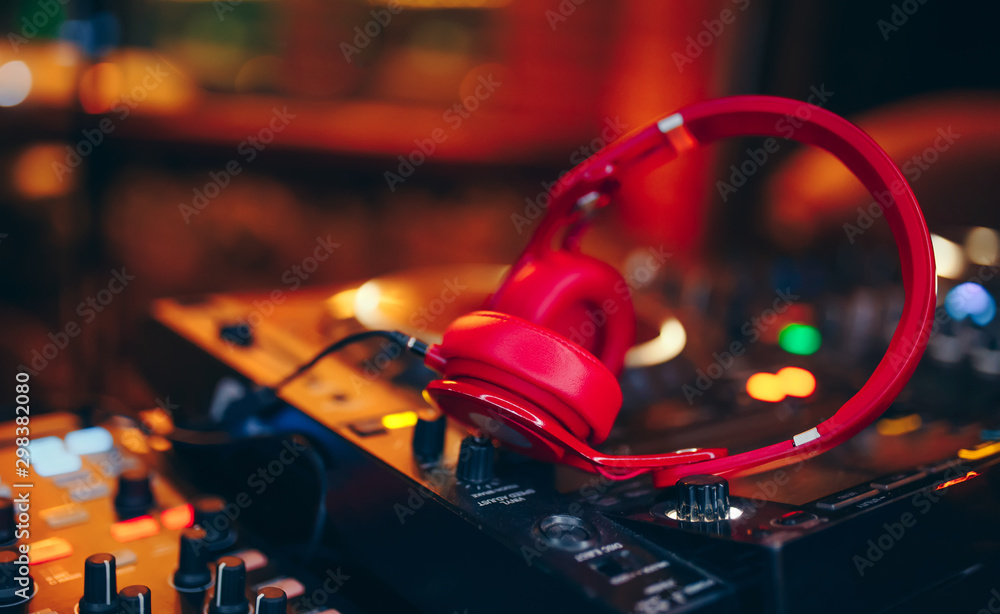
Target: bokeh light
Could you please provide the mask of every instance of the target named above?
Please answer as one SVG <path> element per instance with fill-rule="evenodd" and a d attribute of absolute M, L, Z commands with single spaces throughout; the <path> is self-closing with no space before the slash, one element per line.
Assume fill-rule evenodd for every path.
<path fill-rule="evenodd" d="M 0 107 L 11 107 L 19 104 L 26 99 L 31 90 L 32 82 L 32 73 L 24 61 L 16 60 L 5 63 L 0 68 Z"/>

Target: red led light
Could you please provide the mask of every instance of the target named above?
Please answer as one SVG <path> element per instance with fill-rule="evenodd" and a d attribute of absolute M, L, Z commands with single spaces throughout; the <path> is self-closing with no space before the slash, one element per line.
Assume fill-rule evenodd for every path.
<path fill-rule="evenodd" d="M 160 529 L 159 525 L 153 517 L 147 515 L 127 520 L 118 522 L 110 526 L 111 535 L 114 539 L 121 543 L 129 542 L 158 534 Z"/>
<path fill-rule="evenodd" d="M 189 504 L 182 505 L 167 509 L 162 512 L 160 516 L 160 521 L 165 528 L 171 530 L 178 530 L 192 526 L 194 522 L 194 517 L 193 506 Z"/>

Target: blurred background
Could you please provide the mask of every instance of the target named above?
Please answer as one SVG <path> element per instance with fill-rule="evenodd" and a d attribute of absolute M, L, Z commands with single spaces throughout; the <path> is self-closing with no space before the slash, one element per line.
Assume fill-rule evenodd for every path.
<path fill-rule="evenodd" d="M 902 165 L 936 235 L 943 283 L 968 277 L 966 265 L 996 263 L 997 169 L 1000 156 L 1000 50 L 996 3 L 947 3 L 940 0 L 698 0 L 399 0 L 7 0 L 0 9 L 0 265 L 0 373 L 12 374 L 20 364 L 32 369 L 36 404 L 67 410 L 104 399 L 141 407 L 153 397 L 131 365 L 136 354 L 158 352 L 138 342 L 137 329 L 154 298 L 242 290 L 294 292 L 305 286 L 355 283 L 412 267 L 469 263 L 511 263 L 544 211 L 545 190 L 562 174 L 620 135 L 692 102 L 730 94 L 770 94 L 810 101 L 858 122 Z M 783 275 L 803 288 L 876 286 L 897 276 L 891 239 L 879 220 L 857 239 L 869 250 L 860 258 L 847 223 L 866 229 L 861 211 L 872 198 L 829 157 L 784 143 L 764 161 L 751 162 L 760 140 L 709 147 L 628 181 L 615 208 L 603 212 L 586 248 L 628 272 L 651 248 L 672 254 L 666 266 L 689 289 L 733 284 L 712 272 L 725 263 L 767 256 L 772 280 Z"/>

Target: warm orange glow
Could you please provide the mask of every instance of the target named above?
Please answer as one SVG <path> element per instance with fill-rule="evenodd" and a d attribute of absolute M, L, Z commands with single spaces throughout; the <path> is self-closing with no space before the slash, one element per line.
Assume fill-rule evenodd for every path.
<path fill-rule="evenodd" d="M 67 540 L 61 537 L 52 537 L 31 543 L 28 555 L 30 565 L 36 565 L 56 560 L 70 556 L 73 552 L 73 547 Z"/>
<path fill-rule="evenodd" d="M 969 480 L 980 475 L 974 471 L 970 471 L 963 476 L 944 482 L 935 487 L 935 490 L 941 490 L 949 487 Z"/>
<path fill-rule="evenodd" d="M 26 198 L 37 199 L 67 195 L 75 185 L 75 176 L 71 173 L 57 173 L 53 171 L 53 164 L 66 164 L 67 153 L 64 145 L 46 144 L 37 144 L 28 147 L 18 156 L 13 166 L 12 183 L 19 194 Z"/>
<path fill-rule="evenodd" d="M 922 418 L 917 414 L 910 415 L 898 418 L 883 418 L 876 423 L 876 430 L 880 435 L 887 436 L 897 436 L 912 432 L 918 429 L 922 426 Z"/>
<path fill-rule="evenodd" d="M 155 519 L 150 516 L 146 515 L 112 524 L 110 528 L 111 536 L 117 541 L 123 543 L 133 541 L 158 534 L 160 528 Z"/>
<path fill-rule="evenodd" d="M 189 527 L 193 525 L 194 519 L 193 506 L 188 503 L 162 511 L 160 520 L 164 527 L 171 530 L 177 530 Z"/>
<path fill-rule="evenodd" d="M 124 82 L 122 71 L 116 64 L 102 62 L 89 67 L 81 77 L 79 88 L 79 96 L 81 104 L 86 112 L 94 114 L 105 113 L 109 111 L 115 106 L 123 88 Z"/>
<path fill-rule="evenodd" d="M 756 373 L 747 380 L 746 389 L 749 396 L 757 400 L 771 402 L 778 402 L 784 399 L 786 395 L 782 381 L 777 375 L 769 373 Z"/>
<path fill-rule="evenodd" d="M 779 402 L 787 396 L 791 396 L 803 398 L 811 395 L 816 390 L 816 380 L 812 373 L 805 369 L 794 367 L 784 367 L 775 374 L 763 372 L 754 374 L 747 380 L 746 389 L 748 395 L 757 400 L 769 402 Z"/>
<path fill-rule="evenodd" d="M 971 449 L 963 449 L 959 451 L 958 456 L 963 459 L 970 460 L 978 460 L 997 453 L 1000 452 L 1000 442 L 988 442 Z"/>
<path fill-rule="evenodd" d="M 812 394 L 816 388 L 816 380 L 812 373 L 808 370 L 796 367 L 786 367 L 778 371 L 777 375 L 783 387 L 785 394 L 792 396 L 804 398 Z"/>

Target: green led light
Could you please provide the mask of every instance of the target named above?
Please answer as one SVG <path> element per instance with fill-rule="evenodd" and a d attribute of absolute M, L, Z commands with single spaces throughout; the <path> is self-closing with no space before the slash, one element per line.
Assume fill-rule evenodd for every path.
<path fill-rule="evenodd" d="M 821 334 L 815 327 L 804 324 L 794 323 L 786 326 L 779 332 L 778 341 L 780 347 L 784 350 L 790 353 L 800 355 L 810 355 L 816 352 L 819 348 L 821 344 Z"/>

